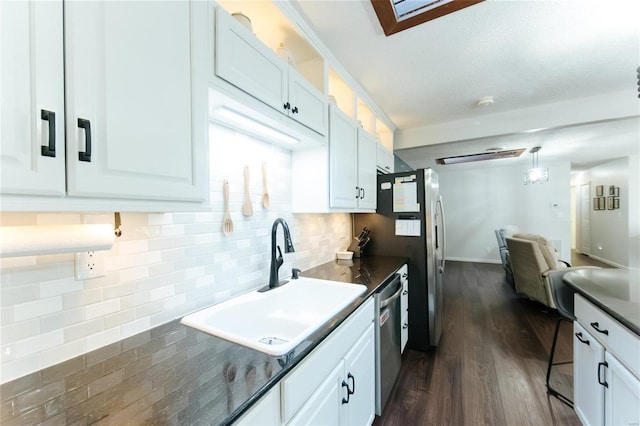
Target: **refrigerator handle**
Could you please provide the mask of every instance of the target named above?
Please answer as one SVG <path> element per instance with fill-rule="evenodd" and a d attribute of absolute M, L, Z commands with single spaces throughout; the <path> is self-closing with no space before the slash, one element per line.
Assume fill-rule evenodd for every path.
<path fill-rule="evenodd" d="M 439 209 L 440 213 L 442 229 L 441 235 L 442 237 L 442 254 L 440 262 L 439 272 L 442 273 L 444 272 L 445 264 L 446 242 L 445 234 L 446 230 L 444 212 L 442 198 L 439 194 L 437 201 L 437 208 Z"/>

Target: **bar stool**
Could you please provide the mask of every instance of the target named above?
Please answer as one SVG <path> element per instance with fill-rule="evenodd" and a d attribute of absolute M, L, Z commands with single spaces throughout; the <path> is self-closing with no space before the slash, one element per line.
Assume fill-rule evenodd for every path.
<path fill-rule="evenodd" d="M 573 408 L 573 401 L 552 387 L 549 382 L 552 366 L 573 363 L 573 360 L 553 363 L 553 361 L 561 322 L 564 321 L 572 323 L 576 318 L 574 314 L 574 290 L 569 287 L 563 282 L 562 277 L 567 271 L 557 271 L 551 273 L 549 281 L 551 288 L 551 292 L 558 312 L 562 317 L 557 321 L 547 368 L 546 381 L 547 393 L 557 398 L 561 401 Z"/>

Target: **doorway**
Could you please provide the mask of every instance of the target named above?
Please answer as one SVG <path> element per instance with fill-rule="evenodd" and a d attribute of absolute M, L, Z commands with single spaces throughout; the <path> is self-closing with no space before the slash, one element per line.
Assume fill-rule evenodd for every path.
<path fill-rule="evenodd" d="M 577 244 L 576 248 L 578 252 L 586 255 L 590 255 L 590 224 L 591 205 L 590 196 L 590 182 L 580 185 L 579 196 L 579 200 L 577 212 L 577 222 L 578 226 L 576 227 L 577 235 Z"/>

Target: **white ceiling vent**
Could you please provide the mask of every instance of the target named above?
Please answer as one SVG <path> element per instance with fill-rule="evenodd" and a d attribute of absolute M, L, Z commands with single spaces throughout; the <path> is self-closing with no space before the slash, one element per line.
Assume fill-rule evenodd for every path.
<path fill-rule="evenodd" d="M 525 150 L 523 147 L 522 149 L 506 150 L 491 152 L 487 152 L 457 156 L 445 157 L 436 159 L 437 164 L 445 165 L 481 161 L 508 158 L 512 158 L 520 156 Z"/>

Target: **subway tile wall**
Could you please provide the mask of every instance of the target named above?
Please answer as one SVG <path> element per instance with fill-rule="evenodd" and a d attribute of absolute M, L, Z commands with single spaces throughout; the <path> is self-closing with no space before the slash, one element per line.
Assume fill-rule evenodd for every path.
<path fill-rule="evenodd" d="M 182 213 L 122 213 L 122 237 L 116 240 L 112 249 L 104 252 L 105 277 L 77 281 L 74 277 L 74 254 L 66 254 L 0 259 L 0 384 L 117 341 L 265 284 L 268 280 L 270 253 L 271 225 L 278 216 L 286 219 L 291 229 L 296 252 L 284 255 L 285 262 L 280 270 L 281 276 L 289 276 L 292 267 L 307 269 L 333 259 L 335 251 L 346 247 L 351 233 L 351 219 L 349 214 L 291 214 L 291 154 L 285 150 L 223 127 L 212 126 L 210 130 L 211 198 L 209 211 Z M 113 223 L 112 214 L 2 213 L 0 217 L 2 226 L 92 223 Z M 225 178 L 230 182 L 230 208 L 235 231 L 228 237 L 221 232 L 223 206 L 222 183 Z M 254 213 L 251 217 L 243 217 L 244 164 L 250 167 L 250 192 Z M 267 181 L 271 206 L 266 210 L 262 205 L 262 162 L 267 162 Z M 283 247 L 282 230 L 278 229 L 278 244 Z"/>

